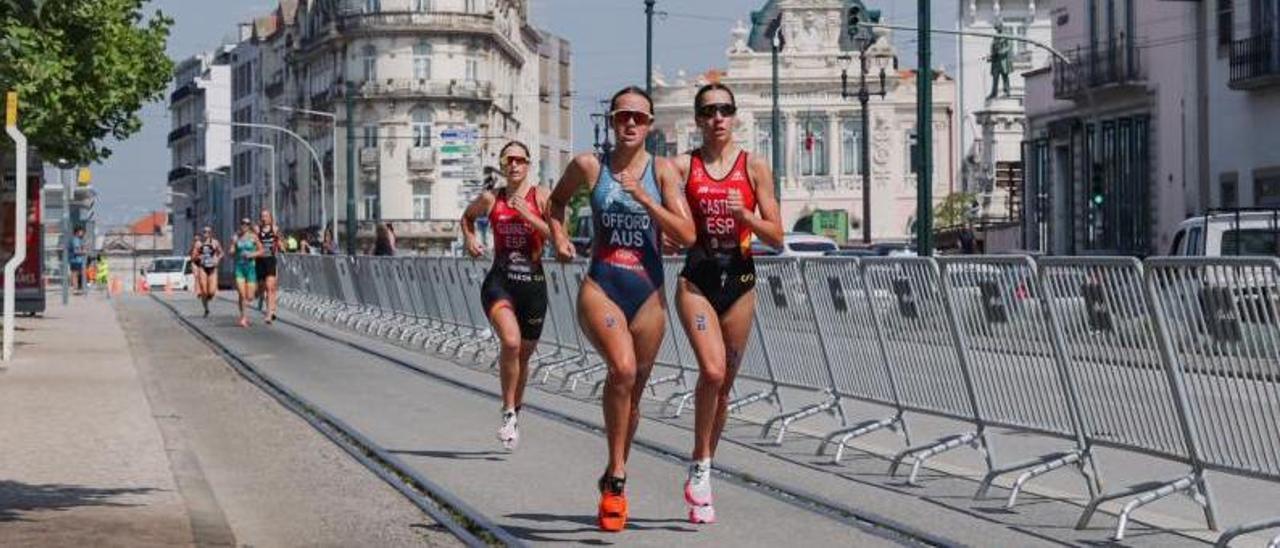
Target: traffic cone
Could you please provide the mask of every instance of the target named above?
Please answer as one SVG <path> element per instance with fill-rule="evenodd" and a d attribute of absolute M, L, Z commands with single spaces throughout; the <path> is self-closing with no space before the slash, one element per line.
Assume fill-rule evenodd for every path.
<path fill-rule="evenodd" d="M 145 278 L 139 278 L 135 288 L 135 291 L 140 294 L 149 294 L 149 288 Z"/>
<path fill-rule="evenodd" d="M 164 287 L 164 294 L 166 298 L 172 298 L 173 294 L 172 283 L 166 283 Z"/>

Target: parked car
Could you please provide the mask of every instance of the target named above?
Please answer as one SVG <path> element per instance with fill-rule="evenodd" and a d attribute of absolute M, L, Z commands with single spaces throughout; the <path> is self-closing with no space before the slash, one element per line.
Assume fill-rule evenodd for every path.
<path fill-rule="evenodd" d="M 781 253 L 776 249 L 758 240 L 754 240 L 751 244 L 750 252 L 752 256 L 777 256 Z"/>
<path fill-rule="evenodd" d="M 194 285 L 193 268 L 189 258 L 178 256 L 156 258 L 148 268 L 143 270 L 148 287 L 155 289 L 171 288 L 177 290 L 187 290 Z"/>
<path fill-rule="evenodd" d="M 1280 209 L 1260 210 L 1247 210 L 1211 211 L 1209 215 L 1189 218 L 1180 223 L 1179 230 L 1175 233 L 1169 254 L 1175 256 L 1201 256 L 1208 257 L 1231 256 L 1280 256 Z"/>
<path fill-rule="evenodd" d="M 804 233 L 786 233 L 784 237 L 784 249 L 780 251 L 782 256 L 807 257 L 821 256 L 828 251 L 835 251 L 840 248 L 833 239 L 827 237 Z"/>
<path fill-rule="evenodd" d="M 879 256 L 874 250 L 863 248 L 840 248 L 842 249 L 831 250 L 824 252 L 824 256 L 829 257 L 874 257 Z"/>

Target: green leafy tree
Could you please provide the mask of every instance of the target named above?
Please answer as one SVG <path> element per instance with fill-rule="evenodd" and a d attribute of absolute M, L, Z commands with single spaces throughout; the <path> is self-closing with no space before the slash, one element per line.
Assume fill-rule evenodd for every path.
<path fill-rule="evenodd" d="M 172 20 L 159 11 L 145 19 L 141 11 L 144 0 L 0 0 L 0 90 L 14 90 L 20 94 L 20 126 L 30 141 L 46 158 L 62 158 L 82 164 L 106 159 L 112 152 L 101 143 L 106 138 L 124 139 L 136 133 L 142 125 L 137 113 L 145 102 L 160 99 L 171 77 L 172 63 L 164 52 Z"/>
<path fill-rule="evenodd" d="M 969 218 L 969 211 L 972 205 L 977 199 L 977 194 L 969 192 L 958 192 L 950 194 L 940 203 L 935 206 L 933 215 L 936 227 L 943 228 L 959 227 L 965 225 Z"/>
<path fill-rule="evenodd" d="M 567 215 L 569 224 L 568 229 L 569 235 L 573 237 L 586 236 L 585 234 L 578 234 L 579 220 L 581 210 L 590 205 L 590 200 L 591 190 L 588 185 L 582 185 L 570 200 L 567 209 Z"/>

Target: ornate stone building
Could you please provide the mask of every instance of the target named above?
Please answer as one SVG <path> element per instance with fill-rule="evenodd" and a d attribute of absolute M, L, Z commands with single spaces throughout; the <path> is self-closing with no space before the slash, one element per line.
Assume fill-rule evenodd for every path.
<path fill-rule="evenodd" d="M 656 75 L 655 82 L 655 105 L 662 150 L 670 154 L 686 151 L 700 144 L 700 135 L 693 118 L 693 98 L 698 86 L 715 79 L 734 90 L 739 108 L 737 136 L 743 148 L 762 155 L 772 163 L 772 64 L 771 53 L 772 29 L 780 28 L 786 42 L 780 54 L 780 98 L 783 130 L 782 207 L 784 226 L 789 230 L 817 210 L 847 210 L 850 222 L 850 239 L 856 239 L 862 223 L 862 114 L 856 99 L 841 96 L 841 70 L 848 67 L 851 92 L 859 77 L 859 50 L 851 44 L 844 27 L 849 0 L 772 0 L 751 15 L 752 27 L 740 22 L 731 34 L 727 70 L 712 70 L 696 77 Z M 867 53 L 870 67 L 869 83 L 878 91 L 880 70 L 885 71 L 886 97 L 872 97 L 869 108 L 871 117 L 872 233 L 876 240 L 908 240 L 916 210 L 916 174 L 920 165 L 916 145 L 916 71 L 898 69 L 897 53 L 886 30 L 878 33 Z M 955 84 L 950 77 L 935 70 L 934 93 L 934 198 L 939 202 L 957 187 L 955 176 L 958 172 L 953 137 Z"/>
<path fill-rule="evenodd" d="M 534 28 L 528 21 L 528 0 L 281 0 L 273 12 L 243 27 L 241 39 L 228 57 L 234 100 L 219 118 L 284 127 L 298 133 L 316 152 L 318 163 L 304 145 L 280 131 L 241 128 L 234 132 L 235 141 L 263 143 L 274 147 L 278 213 L 284 228 L 319 231 L 322 219 L 338 219 L 340 241 L 345 236 L 347 189 L 347 123 L 353 124 L 356 218 L 364 245 L 371 241 L 373 221 L 393 222 L 401 249 L 447 248 L 457 236 L 457 220 L 466 202 L 480 190 L 503 142 L 515 138 L 529 145 L 536 174 L 560 173 L 571 147 L 569 84 L 571 55 L 568 41 Z M 238 214 L 269 203 L 270 150 L 236 147 L 230 162 L 205 158 L 208 169 L 226 168 L 232 182 L 227 200 Z M 307 109 L 331 114 L 336 120 L 336 137 L 330 118 L 292 112 L 287 109 Z"/>

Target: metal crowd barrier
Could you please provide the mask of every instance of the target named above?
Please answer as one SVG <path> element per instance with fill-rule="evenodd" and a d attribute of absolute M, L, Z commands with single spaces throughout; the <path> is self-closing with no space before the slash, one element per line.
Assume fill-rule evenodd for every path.
<path fill-rule="evenodd" d="M 1115 538 L 1122 539 L 1131 513 L 1137 508 L 1176 493 L 1186 493 L 1202 506 L 1210 529 L 1217 529 L 1212 501 L 1204 475 L 1204 466 L 1189 435 L 1190 427 L 1181 402 L 1185 401 L 1181 380 L 1162 347 L 1161 334 L 1144 287 L 1142 263 L 1130 258 L 1053 258 L 1041 260 L 1041 275 L 1046 292 L 1050 317 L 1058 322 L 1068 363 L 1070 379 L 1079 397 L 1087 442 L 1156 456 L 1188 465 L 1190 472 L 1168 481 L 1134 486 L 1092 498 L 1076 527 L 1085 528 L 1101 503 L 1129 498 L 1121 514 Z"/>
<path fill-rule="evenodd" d="M 1280 483 L 1280 260 L 1269 258 L 1177 259 L 1083 258 L 949 257 L 945 258 L 757 259 L 756 321 L 738 377 L 765 388 L 735 396 L 730 410 L 771 401 L 779 410 L 765 422 L 762 435 L 781 443 L 792 424 L 827 411 L 845 426 L 824 436 L 818 454 L 834 446 L 836 462 L 854 438 L 883 429 L 897 430 L 910 445 L 905 415 L 915 413 L 957 420 L 974 428 L 902 451 L 894 458 L 890 473 L 911 459 L 911 483 L 924 461 L 945 451 L 969 445 L 981 451 L 989 467 L 976 496 L 983 496 L 998 476 L 1019 472 L 1006 505 L 1012 507 L 1025 483 L 1040 475 L 1072 465 L 1083 476 L 1091 498 L 1076 527 L 1085 528 L 1101 503 L 1126 499 L 1114 537 L 1120 540 L 1135 509 L 1180 492 L 1201 503 L 1209 528 L 1218 528 L 1205 471 L 1210 470 Z M 445 257 L 398 258 L 286 255 L 281 258 L 281 303 L 308 316 L 455 358 L 493 353 L 494 337 L 478 299 L 488 261 Z M 586 273 L 585 261 L 545 264 L 550 304 L 533 374 L 545 384 L 554 373 L 568 389 L 606 370 L 577 324 L 576 297 Z M 651 379 L 648 387 L 675 386 L 665 401 L 677 417 L 692 399 L 691 379 L 698 365 L 682 329 L 674 296 L 681 260 L 667 259 L 668 331 L 658 355 L 658 365 L 672 373 Z M 1092 449 L 1099 445 L 1183 463 L 1189 470 L 1179 477 L 1104 494 Z M 1060 452 L 998 468 L 985 436 L 990 426 L 1029 432 L 1070 443 Z M 845 399 L 884 407 L 885 414 L 850 424 L 845 417 Z M 1221 547 L 1243 534 L 1280 527 L 1280 517 L 1235 527 L 1219 537 Z M 781 387 L 818 394 L 818 402 L 790 410 L 781 400 Z"/>
<path fill-rule="evenodd" d="M 1269 258 L 1180 259 L 1162 258 L 1148 260 L 1145 284 L 1157 312 L 1155 316 L 1164 336 L 1164 349 L 1182 388 L 1181 407 L 1188 418 L 1190 443 L 1201 466 L 1233 474 L 1280 482 L 1280 260 Z M 1239 535 L 1280 526 L 1279 517 L 1234 528 L 1221 535 L 1218 546 L 1224 546 Z M 1271 544 L 1280 546 L 1280 535 Z"/>

